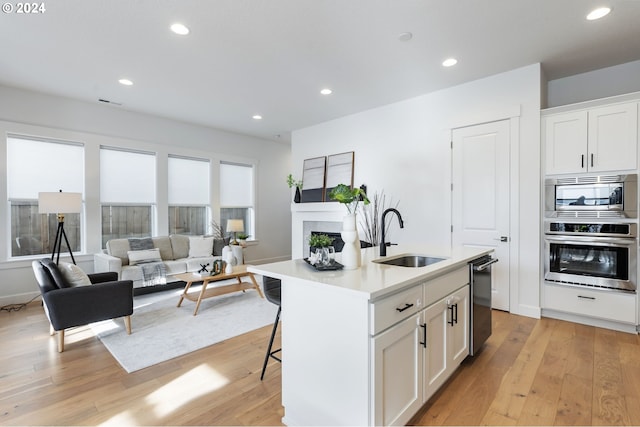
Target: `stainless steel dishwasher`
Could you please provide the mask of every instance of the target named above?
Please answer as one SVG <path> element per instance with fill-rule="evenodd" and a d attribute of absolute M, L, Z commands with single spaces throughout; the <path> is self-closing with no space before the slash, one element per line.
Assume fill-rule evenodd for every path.
<path fill-rule="evenodd" d="M 492 330 L 492 315 L 491 311 L 492 291 L 492 286 L 491 265 L 499 261 L 497 258 L 492 258 L 491 255 L 487 255 L 469 262 L 470 276 L 470 294 L 471 298 L 470 309 L 470 326 L 469 335 L 470 341 L 469 345 L 470 351 L 470 356 L 474 356 L 491 334 Z"/>

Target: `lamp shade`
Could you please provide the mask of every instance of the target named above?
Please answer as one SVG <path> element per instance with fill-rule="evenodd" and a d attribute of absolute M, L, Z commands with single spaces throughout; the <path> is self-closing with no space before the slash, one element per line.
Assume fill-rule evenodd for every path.
<path fill-rule="evenodd" d="M 82 193 L 45 192 L 39 192 L 38 202 L 39 208 L 39 213 L 44 214 L 48 214 L 53 213 L 57 214 L 72 213 L 80 213 L 82 209 Z"/>
<path fill-rule="evenodd" d="M 227 219 L 227 224 L 226 231 L 229 232 L 243 232 L 244 230 L 244 223 L 242 219 L 229 219 L 228 221 Z"/>

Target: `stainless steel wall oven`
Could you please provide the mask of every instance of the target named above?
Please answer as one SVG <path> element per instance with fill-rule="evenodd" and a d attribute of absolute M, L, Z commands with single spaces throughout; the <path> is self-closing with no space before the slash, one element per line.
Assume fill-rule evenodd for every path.
<path fill-rule="evenodd" d="M 637 223 L 615 223 L 593 222 L 589 223 L 575 222 L 560 222 L 546 221 L 545 226 L 545 281 L 560 284 L 601 288 L 630 292 L 635 292 L 637 285 Z"/>

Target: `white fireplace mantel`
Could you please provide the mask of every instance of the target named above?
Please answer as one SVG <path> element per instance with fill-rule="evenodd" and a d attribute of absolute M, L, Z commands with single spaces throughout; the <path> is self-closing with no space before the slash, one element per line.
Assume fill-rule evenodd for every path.
<path fill-rule="evenodd" d="M 346 207 L 337 202 L 320 203 L 298 203 L 291 204 L 292 220 L 292 259 L 299 259 L 304 257 L 305 243 L 308 236 L 304 236 L 304 222 L 337 222 L 342 223 L 343 219 L 348 213 Z"/>

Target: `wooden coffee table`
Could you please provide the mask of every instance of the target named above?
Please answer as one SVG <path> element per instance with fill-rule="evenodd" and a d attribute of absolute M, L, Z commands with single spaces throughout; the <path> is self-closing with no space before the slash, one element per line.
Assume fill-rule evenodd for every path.
<path fill-rule="evenodd" d="M 185 298 L 196 303 L 195 309 L 193 315 L 197 314 L 201 301 L 204 299 L 234 292 L 244 291 L 250 289 L 255 289 L 259 294 L 261 298 L 265 298 L 253 274 L 247 270 L 247 265 L 233 266 L 233 272 L 229 274 L 223 273 L 213 276 L 190 273 L 178 274 L 173 276 L 187 283 L 176 307 L 180 307 Z M 208 288 L 208 283 L 224 280 L 233 279 L 237 279 L 237 283 L 227 284 Z M 189 294 L 188 291 L 192 284 L 202 282 L 201 290 L 197 296 L 193 293 Z M 243 277 L 248 277 L 252 282 L 241 281 Z"/>

